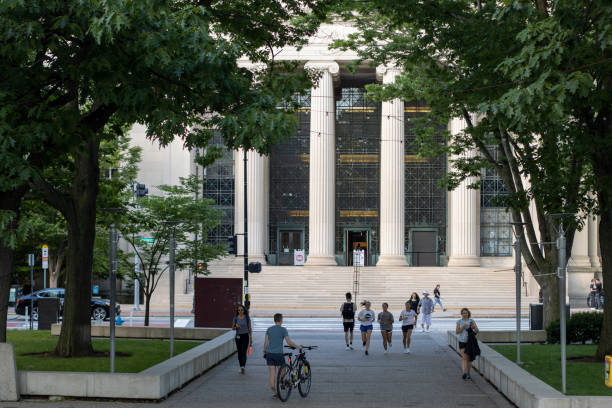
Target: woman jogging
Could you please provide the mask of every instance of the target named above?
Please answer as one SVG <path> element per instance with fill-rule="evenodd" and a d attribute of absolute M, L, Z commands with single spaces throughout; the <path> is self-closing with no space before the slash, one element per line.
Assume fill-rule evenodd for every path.
<path fill-rule="evenodd" d="M 410 304 L 410 308 L 414 311 L 418 318 L 419 311 L 419 308 L 420 298 L 416 292 L 413 292 L 408 302 Z"/>
<path fill-rule="evenodd" d="M 240 367 L 240 372 L 244 375 L 247 356 L 247 351 L 249 346 L 252 346 L 252 325 L 246 309 L 243 305 L 239 305 L 237 309 L 236 315 L 233 320 L 232 329 L 236 331 L 235 341 L 238 353 L 238 359 Z"/>
<path fill-rule="evenodd" d="M 470 357 L 466 352 L 466 348 L 468 341 L 468 330 L 470 329 L 474 331 L 474 333 L 478 333 L 478 328 L 475 322 L 471 317 L 471 313 L 468 308 L 463 308 L 461 311 L 461 319 L 458 320 L 456 326 L 456 332 L 458 335 L 459 347 L 462 358 L 462 379 L 471 379 L 470 373 L 471 365 L 471 361 Z"/>
<path fill-rule="evenodd" d="M 375 320 L 375 312 L 370 309 L 371 305 L 369 301 L 365 300 L 360 304 L 366 308 L 360 311 L 358 315 L 358 320 L 361 322 L 360 329 L 361 332 L 363 345 L 365 349 L 365 355 L 368 355 L 368 350 L 370 345 L 370 341 L 371 333 L 373 329 L 373 324 Z"/>
<path fill-rule="evenodd" d="M 383 303 L 382 305 L 383 311 L 378 314 L 378 321 L 380 325 L 381 332 L 383 343 L 384 353 L 387 354 L 388 352 L 387 344 L 390 349 L 392 346 L 392 334 L 394 318 L 392 314 L 388 310 L 388 303 Z"/>
<path fill-rule="evenodd" d="M 417 315 L 415 311 L 411 308 L 411 302 L 407 301 L 405 304 L 405 309 L 401 313 L 399 319 L 402 323 L 403 345 L 405 354 L 410 354 L 411 335 L 417 320 Z"/>

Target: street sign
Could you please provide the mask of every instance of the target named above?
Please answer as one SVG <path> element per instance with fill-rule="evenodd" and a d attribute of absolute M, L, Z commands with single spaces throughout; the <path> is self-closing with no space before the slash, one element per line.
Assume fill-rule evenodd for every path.
<path fill-rule="evenodd" d="M 294 265 L 304 265 L 305 261 L 305 251 L 303 250 L 297 249 L 295 250 L 294 251 Z"/>
<path fill-rule="evenodd" d="M 154 238 L 150 237 L 141 237 L 140 240 L 148 244 L 153 244 L 155 240 Z"/>
<path fill-rule="evenodd" d="M 32 267 L 35 266 L 35 255 L 33 254 L 29 254 L 28 257 L 28 266 Z"/>
<path fill-rule="evenodd" d="M 44 269 L 48 269 L 48 247 L 45 243 L 42 247 L 42 268 Z"/>

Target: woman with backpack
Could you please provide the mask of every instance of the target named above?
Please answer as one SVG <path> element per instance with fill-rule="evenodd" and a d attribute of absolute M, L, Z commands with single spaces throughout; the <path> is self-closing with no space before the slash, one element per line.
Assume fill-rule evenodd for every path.
<path fill-rule="evenodd" d="M 238 305 L 236 315 L 233 320 L 231 329 L 236 331 L 236 335 L 235 340 L 238 353 L 238 359 L 240 367 L 240 373 L 245 374 L 245 367 L 247 359 L 247 350 L 253 345 L 252 336 L 252 324 L 246 308 L 242 305 Z"/>
<path fill-rule="evenodd" d="M 475 355 L 471 355 L 468 349 L 468 341 L 471 334 L 477 334 L 479 330 L 475 322 L 471 317 L 471 313 L 468 308 L 463 308 L 461 311 L 461 319 L 458 320 L 456 324 L 456 333 L 458 336 L 459 347 L 462 359 L 461 368 L 462 366 L 462 377 L 465 381 L 471 379 L 470 372 L 472 360 L 475 358 Z"/>

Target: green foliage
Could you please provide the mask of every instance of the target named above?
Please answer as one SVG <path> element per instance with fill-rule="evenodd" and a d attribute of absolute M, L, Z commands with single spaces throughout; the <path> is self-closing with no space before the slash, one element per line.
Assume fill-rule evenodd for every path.
<path fill-rule="evenodd" d="M 212 245 L 205 243 L 208 232 L 219 224 L 222 213 L 211 206 L 213 200 L 203 199 L 195 200 L 195 194 L 204 182 L 192 175 L 188 178 L 181 178 L 179 186 L 158 186 L 163 195 L 152 195 L 137 200 L 118 225 L 123 237 L 130 245 L 139 258 L 141 271 L 137 276 L 132 265 L 128 270 L 131 277 L 139 280 L 146 297 L 149 298 L 156 288 L 160 278 L 169 269 L 168 258 L 169 244 L 172 234 L 176 244 L 175 261 L 177 269 L 182 268 L 192 269 L 194 260 L 205 262 L 217 258 L 225 253 L 225 247 L 221 245 Z M 140 239 L 144 237 L 153 238 L 153 243 L 146 243 Z M 192 236 L 197 233 L 199 238 L 196 242 Z"/>
<path fill-rule="evenodd" d="M 600 339 L 603 323 L 603 314 L 595 312 L 582 312 L 573 314 L 567 321 L 566 329 L 567 331 L 566 340 L 568 344 L 573 343 L 580 343 L 584 344 L 588 342 L 598 344 Z M 555 320 L 546 327 L 547 337 L 547 342 L 553 344 L 560 343 L 560 320 Z"/>

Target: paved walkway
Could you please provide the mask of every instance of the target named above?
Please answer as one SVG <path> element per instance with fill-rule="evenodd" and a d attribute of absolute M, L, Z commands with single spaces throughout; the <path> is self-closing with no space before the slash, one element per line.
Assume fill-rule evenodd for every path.
<path fill-rule="evenodd" d="M 307 352 L 314 373 L 310 396 L 303 400 L 295 389 L 286 406 L 316 407 L 437 407 L 513 407 L 510 403 L 476 373 L 472 381 L 463 381 L 460 372 L 460 358 L 446 346 L 444 334 L 415 332 L 412 339 L 412 355 L 401 354 L 401 336 L 394 332 L 394 346 L 390 354 L 383 354 L 380 333 L 374 332 L 369 356 L 365 356 L 357 337 L 355 351 L 344 351 L 343 333 L 333 332 L 290 331 L 290 335 L 296 342 L 306 345 L 319 345 L 319 350 Z M 247 364 L 247 372 L 244 376 L 239 373 L 237 359 L 235 355 L 159 403 L 110 402 L 106 401 L 64 401 L 52 403 L 38 400 L 28 400 L 17 403 L 0 403 L 0 407 L 112 407 L 132 408 L 149 406 L 162 407 L 262 407 L 285 406 L 272 398 L 267 383 L 267 369 L 262 357 L 263 333 L 257 331 L 255 339 L 255 351 Z"/>

